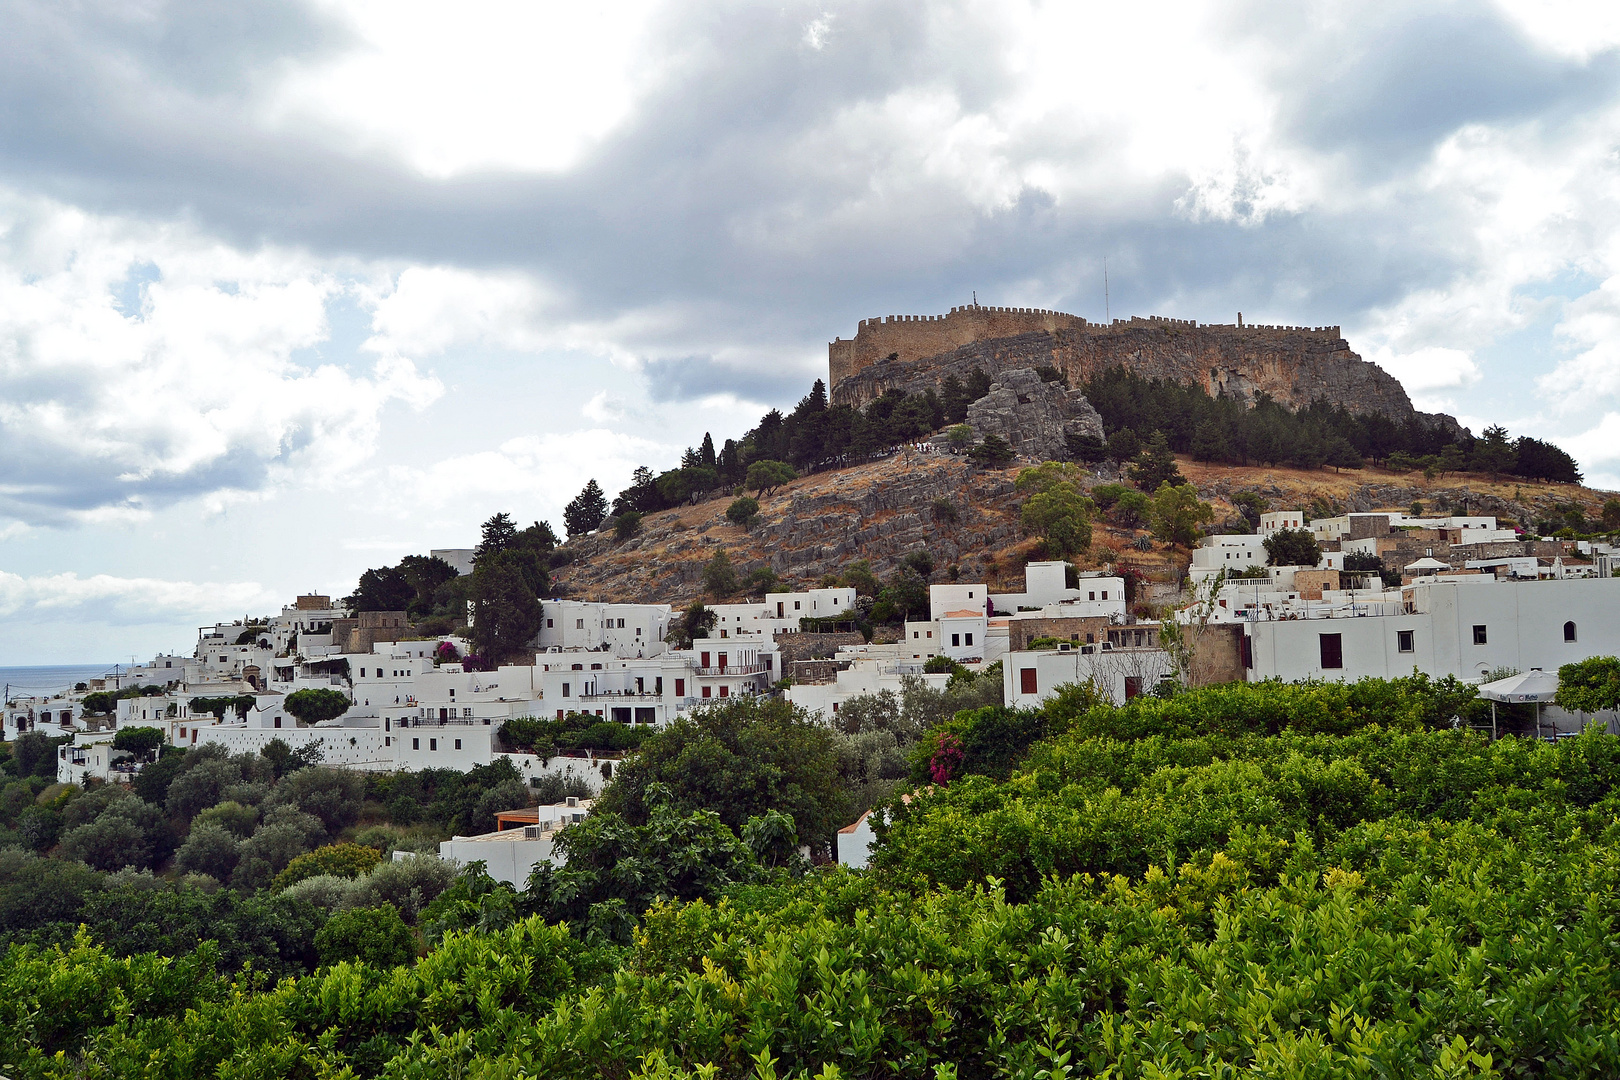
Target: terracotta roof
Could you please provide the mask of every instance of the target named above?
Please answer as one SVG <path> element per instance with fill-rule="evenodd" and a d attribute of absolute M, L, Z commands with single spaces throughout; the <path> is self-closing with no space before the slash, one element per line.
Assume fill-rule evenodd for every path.
<path fill-rule="evenodd" d="M 959 610 L 946 612 L 943 617 L 946 618 L 962 618 L 981 617 L 987 614 L 981 609 L 961 609 Z"/>
<path fill-rule="evenodd" d="M 867 810 L 854 822 L 837 831 L 841 834 L 853 834 L 859 827 L 871 814 L 871 810 Z"/>

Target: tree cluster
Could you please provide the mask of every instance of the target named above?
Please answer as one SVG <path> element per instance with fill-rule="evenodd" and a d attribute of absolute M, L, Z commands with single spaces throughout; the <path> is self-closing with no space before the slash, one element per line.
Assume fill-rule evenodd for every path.
<path fill-rule="evenodd" d="M 1526 436 L 1511 440 L 1503 427 L 1488 427 L 1483 437 L 1452 437 L 1445 428 L 1415 419 L 1399 422 L 1381 414 L 1352 414 L 1340 406 L 1317 402 L 1294 412 L 1262 394 L 1251 409 L 1233 398 L 1209 396 L 1201 387 L 1140 377 L 1120 366 L 1100 371 L 1082 387 L 1109 432 L 1106 455 L 1130 462 L 1141 450 L 1141 437 L 1161 432 L 1172 450 L 1205 461 L 1239 464 L 1291 465 L 1302 468 L 1360 468 L 1367 460 L 1399 470 L 1431 469 L 1436 475 L 1464 470 L 1573 483 L 1581 478 L 1574 459 L 1558 447 Z"/>

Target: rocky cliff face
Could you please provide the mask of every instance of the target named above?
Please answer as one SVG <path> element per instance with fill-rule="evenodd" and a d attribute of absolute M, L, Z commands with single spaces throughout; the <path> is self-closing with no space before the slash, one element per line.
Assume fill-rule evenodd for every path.
<path fill-rule="evenodd" d="M 967 421 L 981 440 L 992 434 L 999 436 L 1019 453 L 1037 461 L 1066 460 L 1072 456 L 1069 447 L 1074 439 L 1085 437 L 1103 438 L 1102 419 L 1080 390 L 1067 390 L 1060 382 L 1045 382 L 1033 369 L 1019 368 L 1002 372 L 991 386 L 990 392 L 969 407 Z"/>
<path fill-rule="evenodd" d="M 1004 372 L 1020 368 L 1055 367 L 1076 387 L 1099 370 L 1122 365 L 1142 377 L 1197 385 L 1213 396 L 1224 394 L 1251 404 L 1263 393 L 1293 409 L 1319 400 L 1341 405 L 1353 413 L 1378 413 L 1399 421 L 1417 417 L 1454 427 L 1454 419 L 1417 413 L 1399 381 L 1373 363 L 1361 359 L 1337 333 L 1303 328 L 1262 328 L 1198 325 L 1167 320 L 1133 320 L 1108 326 L 1095 325 L 975 342 L 944 353 L 908 362 L 880 362 L 840 381 L 833 389 L 834 401 L 860 406 L 893 388 L 910 393 L 938 387 L 950 374 L 964 380 L 977 367 L 994 379 Z"/>

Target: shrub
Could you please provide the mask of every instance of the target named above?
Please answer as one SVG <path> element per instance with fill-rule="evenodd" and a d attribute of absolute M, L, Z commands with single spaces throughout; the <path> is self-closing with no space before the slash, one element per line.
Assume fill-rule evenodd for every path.
<path fill-rule="evenodd" d="M 759 503 L 753 498 L 745 495 L 735 499 L 726 510 L 726 516 L 728 520 L 746 530 L 750 530 L 757 519 L 760 510 Z"/>
<path fill-rule="evenodd" d="M 186 840 L 177 853 L 175 866 L 183 872 L 205 874 L 219 881 L 228 879 L 238 863 L 241 843 L 237 836 L 220 825 L 212 822 L 200 822 L 194 824 Z"/>
<path fill-rule="evenodd" d="M 321 875 L 355 878 L 369 871 L 379 863 L 381 854 L 374 848 L 351 843 L 338 843 L 325 846 L 292 859 L 273 881 L 272 888 L 278 891 L 305 879 Z"/>
<path fill-rule="evenodd" d="M 323 967 L 346 961 L 358 962 L 379 968 L 388 968 L 410 963 L 416 955 L 415 938 L 393 905 L 385 904 L 380 906 L 339 912 L 331 917 L 316 935 L 315 944 Z"/>

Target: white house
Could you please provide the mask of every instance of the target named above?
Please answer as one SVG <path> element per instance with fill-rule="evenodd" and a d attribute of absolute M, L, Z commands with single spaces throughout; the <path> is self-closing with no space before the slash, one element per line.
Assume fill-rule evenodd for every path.
<path fill-rule="evenodd" d="M 1301 529 L 1305 527 L 1305 516 L 1303 510 L 1295 509 L 1293 510 L 1273 511 L 1261 513 L 1257 533 L 1262 539 L 1267 538 L 1280 531 Z"/>
<path fill-rule="evenodd" d="M 1252 566 L 1266 566 L 1269 556 L 1264 546 L 1264 535 L 1220 534 L 1205 537 L 1193 551 L 1189 575 L 1194 584 L 1211 577 L 1240 573 Z"/>
<path fill-rule="evenodd" d="M 473 836 L 456 836 L 439 844 L 439 857 L 461 865 L 483 860 L 490 876 L 522 889 L 534 868 L 548 860 L 561 865 L 565 860 L 554 848 L 555 841 L 566 827 L 584 821 L 594 801 L 570 798 L 566 803 L 534 808 L 534 823 L 517 823 L 512 827 Z"/>
<path fill-rule="evenodd" d="M 1403 588 L 1401 606 L 1381 605 L 1378 611 L 1350 613 L 1324 606 L 1318 616 L 1247 622 L 1245 651 L 1250 680 L 1355 679 L 1365 676 L 1392 677 L 1408 675 L 1415 669 L 1437 676 L 1452 675 L 1472 681 L 1497 668 L 1556 670 L 1563 664 L 1596 656 L 1620 654 L 1620 579 L 1604 578 L 1521 581 L 1472 575 L 1426 580 Z"/>
<path fill-rule="evenodd" d="M 1063 686 L 1090 682 L 1118 705 L 1152 689 L 1175 672 L 1168 654 L 1156 645 L 1116 646 L 1104 642 L 1090 645 L 1061 646 L 1057 649 L 1011 652 L 1003 660 L 1004 702 L 1012 708 L 1034 707 L 1049 699 Z"/>
<path fill-rule="evenodd" d="M 837 670 L 814 677 L 797 676 L 784 694 L 788 701 L 823 719 L 832 719 L 846 702 L 861 695 L 888 691 L 901 694 L 907 679 L 915 678 L 931 689 L 944 689 L 951 677 L 945 673 L 928 674 L 923 671 L 923 664 L 904 652 L 899 644 L 854 646 L 840 649 L 835 660 Z"/>
<path fill-rule="evenodd" d="M 563 651 L 572 650 L 605 651 L 624 657 L 652 655 L 661 647 L 668 629 L 672 610 L 668 604 L 621 604 L 566 600 L 545 600 L 542 605 L 542 624 L 537 645 L 544 651 Z"/>

